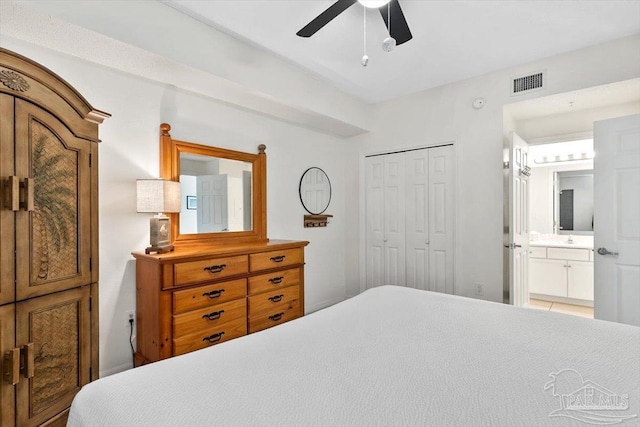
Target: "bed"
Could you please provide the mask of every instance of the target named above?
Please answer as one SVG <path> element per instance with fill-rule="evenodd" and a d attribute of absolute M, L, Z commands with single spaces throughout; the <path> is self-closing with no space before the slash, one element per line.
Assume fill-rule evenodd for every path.
<path fill-rule="evenodd" d="M 413 425 L 461 426 L 496 425 L 512 426 L 610 424 L 637 425 L 640 411 L 640 328 L 401 287 L 387 286 L 371 289 L 341 303 L 274 328 L 208 348 L 110 376 L 86 385 L 73 400 L 68 426 L 370 426 Z"/>

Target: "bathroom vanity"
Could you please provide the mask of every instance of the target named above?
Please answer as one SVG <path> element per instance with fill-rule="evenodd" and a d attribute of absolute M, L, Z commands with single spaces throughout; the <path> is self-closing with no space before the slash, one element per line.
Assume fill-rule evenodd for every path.
<path fill-rule="evenodd" d="M 554 301 L 586 306 L 593 306 L 594 285 L 593 260 L 593 245 L 582 243 L 571 243 L 551 241 L 532 241 L 529 247 L 529 290 L 532 298 Z"/>

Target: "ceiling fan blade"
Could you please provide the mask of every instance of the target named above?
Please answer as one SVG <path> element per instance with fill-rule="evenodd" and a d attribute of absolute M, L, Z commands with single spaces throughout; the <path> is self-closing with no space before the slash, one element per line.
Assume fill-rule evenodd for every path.
<path fill-rule="evenodd" d="M 299 31 L 295 34 L 302 37 L 310 37 L 349 7 L 356 3 L 358 0 L 338 0 Z"/>
<path fill-rule="evenodd" d="M 398 0 L 391 0 L 386 7 L 382 6 L 379 10 L 387 28 L 389 28 L 388 17 L 388 9 L 390 6 L 391 29 L 390 36 L 396 40 L 396 45 L 402 44 L 412 39 L 412 35 L 407 22 L 400 6 Z"/>

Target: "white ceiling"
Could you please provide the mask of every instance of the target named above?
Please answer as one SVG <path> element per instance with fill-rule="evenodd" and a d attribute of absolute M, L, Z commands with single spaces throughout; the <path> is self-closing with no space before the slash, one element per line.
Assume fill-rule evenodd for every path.
<path fill-rule="evenodd" d="M 367 24 L 367 53 L 371 60 L 366 68 L 360 65 L 363 49 L 363 8 L 358 4 L 353 5 L 310 38 L 299 38 L 296 32 L 332 4 L 334 0 L 219 0 L 213 1 L 191 0 L 167 0 L 163 2 L 216 28 L 268 51 L 332 82 L 341 89 L 367 102 L 376 102 L 400 96 L 611 40 L 640 33 L 640 1 L 596 0 L 491 0 L 473 1 L 399 0 L 414 38 L 389 53 L 382 52 L 381 43 L 386 36 L 386 30 L 378 10 L 369 10 Z"/>

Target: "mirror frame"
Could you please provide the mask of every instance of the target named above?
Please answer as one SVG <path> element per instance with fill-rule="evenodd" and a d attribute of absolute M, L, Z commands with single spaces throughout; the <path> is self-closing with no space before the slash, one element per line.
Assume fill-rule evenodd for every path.
<path fill-rule="evenodd" d="M 302 175 L 299 184 L 299 197 L 304 209 L 311 215 L 320 215 L 324 213 L 328 208 L 331 202 L 332 194 L 332 186 L 329 178 L 326 172 L 322 168 L 313 166 L 308 168 Z M 305 204 L 302 193 L 302 188 L 305 175 L 311 171 L 312 169 L 316 169 L 322 172 L 326 178 L 327 182 L 329 186 L 329 199 L 326 206 L 319 212 L 311 212 Z"/>
<path fill-rule="evenodd" d="M 262 143 L 258 148 L 258 154 L 247 153 L 194 143 L 175 140 L 170 135 L 171 126 L 164 122 L 160 127 L 160 174 L 161 178 L 178 182 L 180 178 L 180 156 L 182 152 L 252 163 L 252 230 L 246 231 L 180 234 L 180 213 L 174 213 L 168 214 L 171 219 L 171 240 L 174 245 L 179 246 L 198 244 L 224 244 L 263 241 L 267 241 L 266 196 L 266 146 Z"/>

